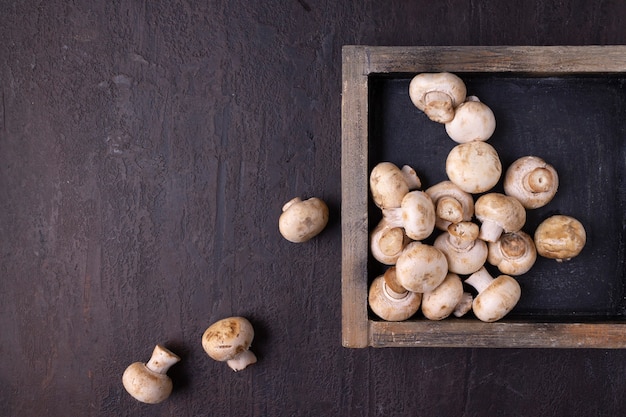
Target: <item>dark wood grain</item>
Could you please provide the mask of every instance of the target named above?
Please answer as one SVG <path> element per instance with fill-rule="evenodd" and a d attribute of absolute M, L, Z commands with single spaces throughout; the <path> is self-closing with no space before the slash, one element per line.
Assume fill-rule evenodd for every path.
<path fill-rule="evenodd" d="M 341 57 L 342 45 L 593 45 L 626 44 L 626 9 L 617 1 L 520 2 L 447 0 L 372 2 L 294 0 L 261 2 L 223 1 L 2 1 L 0 4 L 0 345 L 0 416 L 273 416 L 556 415 L 625 415 L 626 353 L 622 350 L 552 349 L 349 349 L 342 347 Z M 260 362 L 239 374 L 208 358 L 201 349 L 200 337 L 211 322 L 233 313 L 248 316 L 257 331 L 253 346 Z M 183 358 L 170 370 L 175 390 L 165 403 L 149 406 L 138 403 L 123 391 L 120 375 L 130 362 L 146 360 L 156 343 L 162 343 Z M 325 198 L 332 212 L 328 228 L 308 244 L 294 245 L 282 239 L 276 227 L 282 204 L 294 196 Z"/>

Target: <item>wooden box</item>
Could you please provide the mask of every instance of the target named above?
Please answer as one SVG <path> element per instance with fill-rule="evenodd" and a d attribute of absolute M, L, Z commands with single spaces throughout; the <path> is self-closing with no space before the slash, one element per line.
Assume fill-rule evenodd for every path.
<path fill-rule="evenodd" d="M 345 347 L 401 347 L 586 348 L 626 348 L 626 294 L 624 256 L 626 244 L 626 46 L 474 47 L 391 47 L 345 46 L 343 51 L 342 112 L 342 342 Z M 408 88 L 411 78 L 419 72 L 454 72 L 466 82 L 469 95 L 475 95 L 492 108 L 498 124 L 490 142 L 499 153 L 504 170 L 518 157 L 536 154 L 555 166 L 560 176 L 559 190 L 553 201 L 544 208 L 529 210 L 525 231 L 532 234 L 541 220 L 552 214 L 569 214 L 581 220 L 587 230 L 587 244 L 579 256 L 566 263 L 540 257 L 532 270 L 517 278 L 522 288 L 522 298 L 514 310 L 502 320 L 494 323 L 483 323 L 471 316 L 430 321 L 419 314 L 404 322 L 384 322 L 368 309 L 367 295 L 370 282 L 385 269 L 369 255 L 369 234 L 380 218 L 379 209 L 372 204 L 368 188 L 369 172 L 376 163 L 384 161 L 411 165 L 421 177 L 424 189 L 446 178 L 445 157 L 455 143 L 448 138 L 443 125 L 432 122 L 409 101 Z M 501 180 L 494 191 L 502 191 Z"/>

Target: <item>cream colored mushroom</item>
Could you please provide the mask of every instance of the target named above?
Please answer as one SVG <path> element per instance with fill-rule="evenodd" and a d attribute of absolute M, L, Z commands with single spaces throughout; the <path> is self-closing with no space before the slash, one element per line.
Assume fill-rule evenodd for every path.
<path fill-rule="evenodd" d="M 467 143 L 473 141 L 486 141 L 493 135 L 496 125 L 495 117 L 492 110 L 475 96 L 468 96 L 465 101 L 458 106 L 455 111 L 454 118 L 445 124 L 446 131 L 451 139 L 458 143 Z"/>
<path fill-rule="evenodd" d="M 460 77 L 448 72 L 443 72 L 439 73 L 422 73 L 415 76 L 411 81 L 409 87 L 409 95 L 411 100 L 416 107 L 421 110 L 433 121 L 440 123 L 445 123 L 451 120 L 454 116 L 455 108 L 459 106 L 466 98 L 466 86 Z"/>
<path fill-rule="evenodd" d="M 421 293 L 427 292 L 433 290 L 444 280 L 448 270 L 447 260 L 445 256 L 441 251 L 430 245 L 415 241 L 408 244 L 396 262 L 396 274 L 398 282 L 401 286 L 409 291 Z"/>
<path fill-rule="evenodd" d="M 304 201 L 297 197 L 284 204 L 282 211 L 283 211 L 279 219 L 279 230 L 282 236 L 289 241 L 295 243 L 299 243 L 306 242 L 320 233 L 327 225 L 329 218 L 329 211 L 327 206 L 324 201 L 318 198 L 314 197 Z"/>
<path fill-rule="evenodd" d="M 249 350 L 251 344 L 254 337 L 254 330 L 251 324 L 246 318 L 236 316 L 222 319 L 214 323 L 206 329 L 202 337 L 202 346 L 206 353 L 213 359 L 221 362 L 226 361 L 228 366 L 235 372 L 245 369 L 248 366 L 257 362 L 257 358 L 253 352 Z"/>
<path fill-rule="evenodd" d="M 448 270 L 451 272 L 465 275 L 473 273 L 482 267 L 487 259 L 488 253 L 487 244 L 482 240 L 478 239 L 479 233 L 479 227 L 475 223 L 469 222 L 459 222 L 448 227 L 448 231 L 441 234 L 436 238 L 433 245 L 445 254 L 448 265 Z"/>
<path fill-rule="evenodd" d="M 493 322 L 501 319 L 511 311 L 517 304 L 521 296 L 521 289 L 519 284 L 513 277 L 506 275 L 501 275 L 494 279 L 484 267 L 465 279 L 465 283 L 475 288 L 478 294 L 474 299 L 472 309 L 478 319 L 485 322 Z"/>
<path fill-rule="evenodd" d="M 402 169 L 390 162 L 380 162 L 371 170 L 369 182 L 372 198 L 377 207 L 382 209 L 400 207 L 402 199 L 409 191 L 416 190 L 421 188 L 421 182 L 415 170 L 408 165 L 404 165 Z"/>
<path fill-rule="evenodd" d="M 122 382 L 125 389 L 129 394 L 137 400 L 144 403 L 153 404 L 159 403 L 168 398 L 172 391 L 173 387 L 172 379 L 166 374 L 170 367 L 181 360 L 180 357 L 175 354 L 161 345 L 157 345 L 154 349 L 151 358 L 147 363 L 139 362 L 133 363 L 127 367 L 122 376 Z"/>
<path fill-rule="evenodd" d="M 541 158 L 534 156 L 526 156 L 516 160 L 510 165 L 505 174 L 504 183 L 504 190 L 507 195 L 517 198 L 526 209 L 535 209 L 544 206 L 550 202 L 556 194 L 559 184 L 559 179 L 556 169 Z"/>
<path fill-rule="evenodd" d="M 475 194 L 487 192 L 497 184 L 502 173 L 502 166 L 497 152 L 492 146 L 485 142 L 478 141 L 456 145 L 447 156 L 445 169 L 449 179 L 465 192 Z"/>
<path fill-rule="evenodd" d="M 409 238 L 415 240 L 423 240 L 430 236 L 434 230 L 436 218 L 434 205 L 430 197 L 424 191 L 411 191 L 405 195 L 399 208 L 391 208 L 382 210 L 384 220 L 392 227 L 402 227 Z"/>
<path fill-rule="evenodd" d="M 468 292 L 464 292 L 460 300 L 455 307 L 453 314 L 456 317 L 461 317 L 467 314 L 472 308 L 473 299 L 473 295 Z"/>
<path fill-rule="evenodd" d="M 538 254 L 546 258 L 555 259 L 560 262 L 567 261 L 580 254 L 586 243 L 586 232 L 584 227 L 580 221 L 573 217 L 564 215 L 554 215 L 542 221 L 535 231 L 534 240 Z"/>
<path fill-rule="evenodd" d="M 402 321 L 407 319 L 414 315 L 419 309 L 422 298 L 422 294 L 408 291 L 397 284 L 395 276 L 395 267 L 391 267 L 383 274 L 374 279 L 370 287 L 368 295 L 368 300 L 370 307 L 375 314 L 382 319 L 388 321 Z"/>
<path fill-rule="evenodd" d="M 378 261 L 386 265 L 394 265 L 404 248 L 410 241 L 403 228 L 390 226 L 389 222 L 383 218 L 372 232 L 370 236 L 370 248 L 372 256 Z"/>
<path fill-rule="evenodd" d="M 455 311 L 456 308 L 463 298 L 463 284 L 459 276 L 454 273 L 448 273 L 441 284 L 431 291 L 427 292 L 422 295 L 422 301 L 421 310 L 425 317 L 430 320 L 443 320 Z"/>
<path fill-rule="evenodd" d="M 493 242 L 497 241 L 503 232 L 515 232 L 521 230 L 526 221 L 526 211 L 519 201 L 513 197 L 508 196 L 504 194 L 494 192 L 482 195 L 475 201 L 475 216 L 481 223 L 479 238 L 488 242 Z"/>
<path fill-rule="evenodd" d="M 490 242 L 488 246 L 488 256 L 487 261 L 498 268 L 501 273 L 509 275 L 518 276 L 524 274 L 530 270 L 536 261 L 537 253 L 532 237 L 521 230 L 516 232 L 503 233 L 496 242 Z"/>
<path fill-rule="evenodd" d="M 462 190 L 455 184 L 451 181 L 442 181 L 430 187 L 425 191 L 431 198 L 436 208 L 436 221 L 435 226 L 441 230 L 446 231 L 451 223 L 458 223 L 462 221 L 470 221 L 474 213 L 474 201 L 472 195 Z"/>

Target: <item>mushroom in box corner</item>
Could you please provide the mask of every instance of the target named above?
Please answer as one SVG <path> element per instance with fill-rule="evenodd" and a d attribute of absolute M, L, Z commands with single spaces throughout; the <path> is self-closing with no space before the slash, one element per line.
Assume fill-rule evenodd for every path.
<path fill-rule="evenodd" d="M 371 309 L 377 316 L 387 321 L 402 321 L 407 319 L 414 315 L 419 309 L 422 298 L 422 294 L 408 291 L 397 282 L 395 267 L 391 267 L 386 270 L 384 274 L 378 277 L 372 283 L 368 295 L 368 301 Z"/>
<path fill-rule="evenodd" d="M 512 310 L 518 302 L 521 296 L 521 289 L 519 283 L 513 278 L 507 275 L 501 275 L 494 279 L 484 267 L 468 277 L 465 281 L 465 283 L 475 288 L 478 294 L 474 299 L 472 309 L 476 317 L 480 320 L 486 322 L 492 322 L 500 320 Z"/>
<path fill-rule="evenodd" d="M 415 76 L 411 81 L 409 87 L 409 95 L 412 102 L 415 106 L 426 114 L 430 120 L 440 123 L 446 123 L 453 119 L 455 110 L 459 105 L 465 101 L 467 91 L 465 84 L 459 76 L 448 72 L 442 72 L 440 73 L 422 73 Z"/>

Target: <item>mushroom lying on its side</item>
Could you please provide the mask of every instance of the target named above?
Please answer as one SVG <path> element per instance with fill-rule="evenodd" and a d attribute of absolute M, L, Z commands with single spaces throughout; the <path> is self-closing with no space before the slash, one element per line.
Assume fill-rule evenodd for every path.
<path fill-rule="evenodd" d="M 228 366 L 235 372 L 245 369 L 248 366 L 257 362 L 257 359 L 253 352 L 249 350 L 251 344 L 254 337 L 254 330 L 250 322 L 245 317 L 229 317 L 216 322 L 207 328 L 202 337 L 202 346 L 206 353 L 213 359 L 220 362 L 226 361 Z"/>
<path fill-rule="evenodd" d="M 372 232 L 370 236 L 370 248 L 372 256 L 378 261 L 386 265 L 394 265 L 404 248 L 410 241 L 403 228 L 391 226 L 388 221 L 383 218 Z"/>
<path fill-rule="evenodd" d="M 137 400 L 144 403 L 153 404 L 159 403 L 168 398 L 172 391 L 173 385 L 172 381 L 166 373 L 170 367 L 181 360 L 180 357 L 175 354 L 161 345 L 157 345 L 154 349 L 150 360 L 146 363 L 140 362 L 136 362 L 127 367 L 122 377 L 122 383 L 127 392 Z"/>
<path fill-rule="evenodd" d="M 479 320 L 486 322 L 493 322 L 501 319 L 513 309 L 519 300 L 521 295 L 521 289 L 519 283 L 513 278 L 507 275 L 501 275 L 494 279 L 484 267 L 465 280 L 465 282 L 475 288 L 478 293 L 473 302 L 473 312 Z"/>
<path fill-rule="evenodd" d="M 433 121 L 440 123 L 446 123 L 453 119 L 455 110 L 466 99 L 466 87 L 462 79 L 454 74 L 447 72 L 439 73 L 422 73 L 415 76 L 411 81 L 409 87 L 409 95 L 411 100 L 416 107 L 421 110 Z"/>
<path fill-rule="evenodd" d="M 458 275 L 454 273 L 448 273 L 443 281 L 438 287 L 431 291 L 427 292 L 422 295 L 422 301 L 421 310 L 425 317 L 430 320 L 443 320 L 455 311 L 458 304 L 462 301 L 464 293 L 462 281 Z"/>
<path fill-rule="evenodd" d="M 402 321 L 407 319 L 414 315 L 419 309 L 422 298 L 422 294 L 408 291 L 399 285 L 396 280 L 395 273 L 395 267 L 390 267 L 383 275 L 379 276 L 372 282 L 368 295 L 368 300 L 370 307 L 375 314 L 382 319 L 388 321 Z"/>
<path fill-rule="evenodd" d="M 415 240 L 423 240 L 430 236 L 434 230 L 436 218 L 434 205 L 430 197 L 424 191 L 411 191 L 405 195 L 399 208 L 391 208 L 382 210 L 384 220 L 388 223 L 390 227 L 402 227 L 409 238 Z"/>
<path fill-rule="evenodd" d="M 371 195 L 376 206 L 382 209 L 399 207 L 404 196 L 410 191 L 421 188 L 421 182 L 416 172 L 409 165 L 405 165 L 401 168 L 390 162 L 380 162 L 371 170 L 369 181 Z"/>
<path fill-rule="evenodd" d="M 476 200 L 475 205 L 475 214 L 477 219 L 481 221 L 480 238 L 488 242 L 493 242 L 497 241 L 503 232 L 513 232 L 521 230 L 526 221 L 526 211 L 519 201 L 513 197 L 494 192 L 483 195 Z"/>

